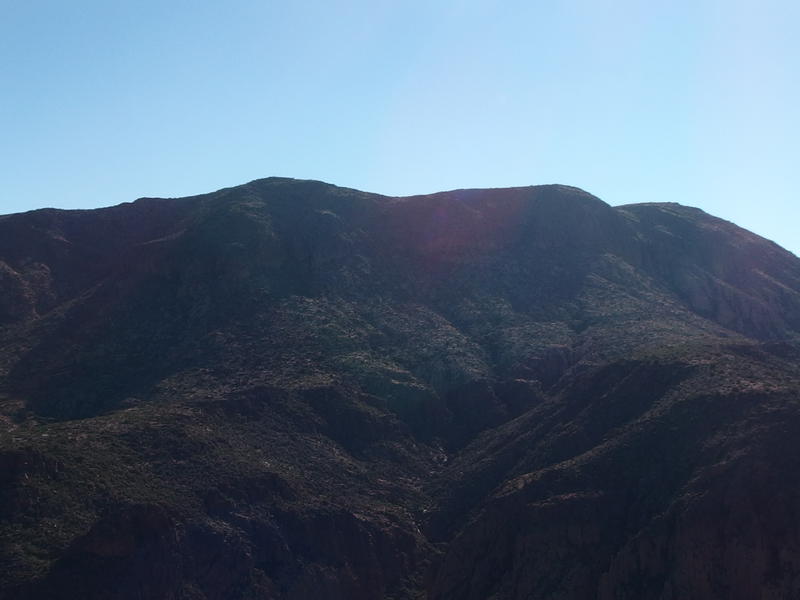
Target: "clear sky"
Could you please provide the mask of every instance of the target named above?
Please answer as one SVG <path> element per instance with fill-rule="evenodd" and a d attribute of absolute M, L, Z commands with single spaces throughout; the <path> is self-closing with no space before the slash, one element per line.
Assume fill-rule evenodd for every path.
<path fill-rule="evenodd" d="M 337 0 L 128 0 L 0 0 L 0 214 L 47 206 L 87 208 L 115 204 L 144 196 L 180 196 L 205 192 L 272 175 L 315 179 L 394 196 L 466 187 L 500 187 L 558 182 L 579 186 L 614 205 L 650 201 L 675 201 L 700 207 L 757 232 L 800 254 L 799 208 L 795 181 L 800 155 L 800 3 L 796 0 L 643 1 Z"/>

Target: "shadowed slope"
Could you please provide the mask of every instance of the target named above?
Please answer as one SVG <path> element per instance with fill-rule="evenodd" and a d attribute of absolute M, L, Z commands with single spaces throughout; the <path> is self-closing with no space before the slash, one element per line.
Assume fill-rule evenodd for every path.
<path fill-rule="evenodd" d="M 98 211 L 43 211 L 0 217 L 0 415 L 3 425 L 0 455 L 0 598 L 411 598 L 788 598 L 796 588 L 799 566 L 795 434 L 800 420 L 800 261 L 774 244 L 695 209 L 672 204 L 613 207 L 582 191 L 565 186 L 456 191 L 408 198 L 389 198 L 314 182 L 272 178 L 184 200 L 149 199 Z"/>

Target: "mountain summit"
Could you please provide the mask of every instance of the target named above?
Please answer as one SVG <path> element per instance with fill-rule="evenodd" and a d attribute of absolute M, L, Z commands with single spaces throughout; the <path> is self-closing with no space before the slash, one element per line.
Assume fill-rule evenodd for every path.
<path fill-rule="evenodd" d="M 0 599 L 395 599 L 465 600 L 502 599 L 752 600 L 796 598 L 800 587 L 800 259 L 761 237 L 693 208 L 670 203 L 614 207 L 577 188 L 558 185 L 448 192 L 397 199 L 310 181 L 270 178 L 192 198 L 146 200 L 90 211 L 42 210 L 0 217 Z"/>

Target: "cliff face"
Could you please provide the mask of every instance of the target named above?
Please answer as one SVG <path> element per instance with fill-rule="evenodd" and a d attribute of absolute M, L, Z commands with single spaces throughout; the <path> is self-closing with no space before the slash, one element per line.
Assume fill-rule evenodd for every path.
<path fill-rule="evenodd" d="M 797 515 L 800 408 L 800 259 L 761 238 L 700 211 L 674 204 L 644 204 L 614 208 L 578 189 L 562 186 L 460 191 L 409 198 L 389 198 L 313 182 L 271 178 L 191 199 L 148 199 L 97 211 L 39 211 L 0 219 L 0 598 L 421 598 L 655 598 L 795 598 L 800 590 L 800 519 Z"/>

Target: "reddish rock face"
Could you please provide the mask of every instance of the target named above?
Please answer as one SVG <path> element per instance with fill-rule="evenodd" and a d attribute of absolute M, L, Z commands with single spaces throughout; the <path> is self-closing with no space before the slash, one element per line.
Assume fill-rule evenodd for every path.
<path fill-rule="evenodd" d="M 700 211 L 671 203 L 611 207 L 587 193 L 564 186 L 459 191 L 409 198 L 389 198 L 312 182 L 272 178 L 194 198 L 150 199 L 97 211 L 43 211 L 0 217 L 0 599 L 393 599 L 790 599 L 800 595 L 800 402 L 800 260 L 770 242 Z"/>

